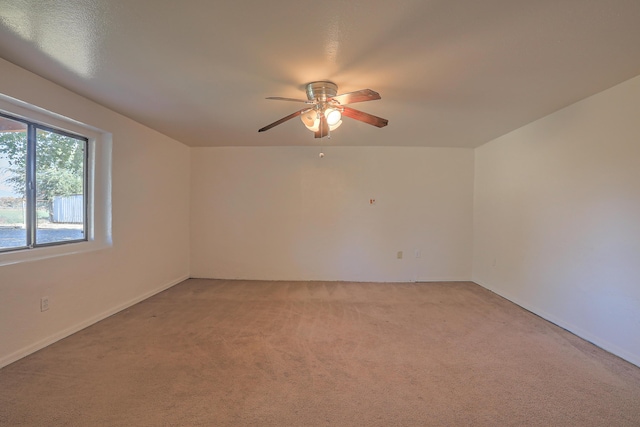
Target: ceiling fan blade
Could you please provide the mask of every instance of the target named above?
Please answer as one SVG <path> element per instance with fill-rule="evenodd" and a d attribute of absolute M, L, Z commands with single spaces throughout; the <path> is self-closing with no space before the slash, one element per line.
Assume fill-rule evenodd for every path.
<path fill-rule="evenodd" d="M 273 100 L 288 101 L 297 102 L 308 103 L 312 103 L 312 101 L 299 99 L 283 97 L 268 97 L 265 99 Z"/>
<path fill-rule="evenodd" d="M 342 114 L 347 117 L 381 128 L 388 124 L 388 120 L 348 107 L 342 107 L 343 109 Z"/>
<path fill-rule="evenodd" d="M 320 114 L 320 120 L 319 129 L 314 134 L 315 138 L 321 138 L 325 136 L 329 135 L 329 126 L 324 114 Z"/>
<path fill-rule="evenodd" d="M 342 105 L 350 104 L 360 102 L 376 100 L 381 99 L 381 96 L 376 92 L 370 89 L 365 89 L 357 91 L 341 94 L 335 96 L 330 99 L 337 101 Z"/>
<path fill-rule="evenodd" d="M 263 132 L 268 130 L 293 118 L 297 117 L 301 115 L 310 110 L 312 109 L 310 108 L 307 108 L 300 110 L 289 115 L 266 126 L 258 130 L 258 132 Z"/>

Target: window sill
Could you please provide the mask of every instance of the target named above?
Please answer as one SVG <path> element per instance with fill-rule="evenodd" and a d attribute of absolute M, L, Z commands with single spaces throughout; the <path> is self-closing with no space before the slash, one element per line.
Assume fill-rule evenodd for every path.
<path fill-rule="evenodd" d="M 74 243 L 68 243 L 59 245 L 20 250 L 0 253 L 0 267 L 8 265 L 37 261 L 63 256 L 67 256 L 92 252 L 109 248 L 113 245 L 109 242 L 99 242 L 95 241 L 85 241 Z"/>

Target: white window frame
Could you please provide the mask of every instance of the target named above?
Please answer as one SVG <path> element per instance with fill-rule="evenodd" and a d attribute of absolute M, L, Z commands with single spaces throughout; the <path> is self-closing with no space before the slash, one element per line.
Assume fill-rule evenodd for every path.
<path fill-rule="evenodd" d="M 87 179 L 87 198 L 86 217 L 87 240 L 49 246 L 38 246 L 28 250 L 21 250 L 0 252 L 0 266 L 33 261 L 49 258 L 89 252 L 104 249 L 112 246 L 111 210 L 112 212 L 111 192 L 112 134 L 100 129 L 43 109 L 2 94 L 0 94 L 0 111 L 5 114 L 23 119 L 35 123 L 88 138 Z"/>

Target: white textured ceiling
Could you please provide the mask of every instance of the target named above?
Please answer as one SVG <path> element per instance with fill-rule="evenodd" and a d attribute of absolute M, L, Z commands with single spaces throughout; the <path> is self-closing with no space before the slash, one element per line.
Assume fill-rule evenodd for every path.
<path fill-rule="evenodd" d="M 191 146 L 360 145 L 475 147 L 579 100 L 640 74 L 640 0 L 313 0 L 235 0 L 73 0 L 57 1 L 27 0 L 0 0 L 0 56 L 6 59 Z M 382 100 L 357 104 L 353 107 L 389 119 L 389 126 L 379 129 L 347 118 L 330 140 L 316 140 L 297 118 L 259 134 L 257 129 L 303 107 L 299 104 L 265 100 L 267 96 L 304 98 L 304 83 L 326 79 L 336 82 L 341 93 L 367 88 L 380 92 Z"/>

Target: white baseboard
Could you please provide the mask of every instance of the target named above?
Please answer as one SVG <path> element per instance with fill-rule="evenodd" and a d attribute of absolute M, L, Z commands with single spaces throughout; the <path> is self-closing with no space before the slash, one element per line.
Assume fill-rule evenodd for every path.
<path fill-rule="evenodd" d="M 609 342 L 605 339 L 594 335 L 587 331 L 561 319 L 537 307 L 522 301 L 504 292 L 495 289 L 474 279 L 473 282 L 494 293 L 537 315 L 542 318 L 560 327 L 585 340 L 639 367 L 640 367 L 640 356 L 631 353 Z"/>
<path fill-rule="evenodd" d="M 415 283 L 422 282 L 426 283 L 431 282 L 471 282 L 471 279 L 467 277 L 460 277 L 448 276 L 446 277 L 419 277 L 414 280 Z"/>
<path fill-rule="evenodd" d="M 311 279 L 293 278 L 282 278 L 276 279 L 270 278 L 266 279 L 262 278 L 236 277 L 211 277 L 192 275 L 191 279 L 215 280 L 259 281 L 269 282 L 276 281 L 280 281 L 319 282 L 329 282 L 374 283 L 411 283 L 426 282 L 472 282 L 471 278 L 465 276 L 463 277 L 457 276 L 435 277 L 420 277 L 412 279 L 382 280 L 374 280 L 335 278 L 323 279 L 315 278 Z"/>
<path fill-rule="evenodd" d="M 130 300 L 106 311 L 50 336 L 1 358 L 0 359 L 0 368 L 8 365 L 16 361 L 48 346 L 81 330 L 136 304 L 154 295 L 172 287 L 190 277 L 186 275 L 177 279 L 171 281 L 151 291 Z"/>

